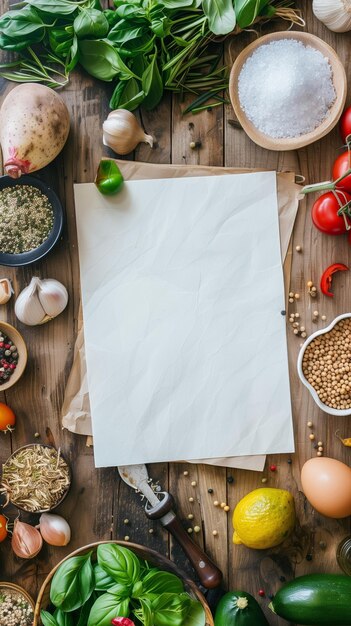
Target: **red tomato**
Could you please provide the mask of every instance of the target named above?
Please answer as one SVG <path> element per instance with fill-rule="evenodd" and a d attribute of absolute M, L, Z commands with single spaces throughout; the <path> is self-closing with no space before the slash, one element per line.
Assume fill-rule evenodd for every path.
<path fill-rule="evenodd" d="M 312 209 L 312 220 L 315 226 L 321 231 L 327 234 L 334 235 L 339 235 L 346 232 L 345 222 L 343 217 L 338 215 L 337 213 L 340 208 L 338 200 L 331 191 L 320 196 L 314 203 Z M 336 193 L 342 205 L 346 204 L 347 202 L 351 201 L 351 196 L 345 192 L 337 191 Z"/>
<path fill-rule="evenodd" d="M 346 108 L 341 117 L 340 122 L 340 135 L 345 145 L 346 142 L 346 138 L 350 135 L 351 137 L 351 106 L 347 108 Z"/>
<path fill-rule="evenodd" d="M 0 431 L 2 431 L 6 432 L 7 430 L 11 430 L 14 425 L 15 425 L 15 415 L 11 408 L 7 405 L 1 402 L 0 403 Z"/>
<path fill-rule="evenodd" d="M 0 542 L 1 542 L 6 538 L 8 533 L 7 530 L 7 522 L 8 522 L 7 518 L 3 515 L 0 514 Z"/>
<path fill-rule="evenodd" d="M 351 159 L 351 152 L 350 155 L 348 150 L 338 156 L 333 165 L 332 173 L 332 177 L 334 181 L 344 174 L 345 174 L 348 169 L 350 169 Z M 337 189 L 351 193 L 351 173 L 343 179 L 337 186 Z"/>

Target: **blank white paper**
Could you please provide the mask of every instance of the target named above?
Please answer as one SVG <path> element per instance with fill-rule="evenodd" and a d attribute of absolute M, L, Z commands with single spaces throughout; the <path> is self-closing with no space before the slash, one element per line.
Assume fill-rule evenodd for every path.
<path fill-rule="evenodd" d="M 294 451 L 285 328 L 283 271 L 281 264 L 275 172 L 264 172 L 230 176 L 130 181 L 114 196 L 102 196 L 93 184 L 75 185 L 75 195 L 88 378 L 93 428 L 95 463 L 97 467 L 153 462 L 290 452 Z"/>

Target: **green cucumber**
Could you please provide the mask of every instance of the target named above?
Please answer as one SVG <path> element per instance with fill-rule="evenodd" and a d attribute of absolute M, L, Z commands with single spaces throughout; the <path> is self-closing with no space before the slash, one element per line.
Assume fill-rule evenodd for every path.
<path fill-rule="evenodd" d="M 259 605 L 253 596 L 246 592 L 240 591 L 232 591 L 225 594 L 218 603 L 215 614 L 214 625 L 217 626 L 269 626 L 268 622 L 264 614 Z"/>
<path fill-rule="evenodd" d="M 306 626 L 351 626 L 351 577 L 342 575 L 322 574 L 313 574 L 299 577 L 287 583 L 278 591 L 268 608 L 281 617 L 296 624 L 302 624 Z"/>

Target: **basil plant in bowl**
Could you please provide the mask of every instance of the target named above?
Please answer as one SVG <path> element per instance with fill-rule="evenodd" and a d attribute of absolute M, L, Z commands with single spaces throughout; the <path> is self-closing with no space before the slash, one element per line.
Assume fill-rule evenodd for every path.
<path fill-rule="evenodd" d="M 92 544 L 74 552 L 58 564 L 47 577 L 40 591 L 35 609 L 33 626 L 109 626 L 113 623 L 119 623 L 118 618 L 128 618 L 125 623 L 146 626 L 213 626 L 213 618 L 204 598 L 192 581 L 188 580 L 173 563 L 153 550 L 128 542 L 109 541 Z"/>

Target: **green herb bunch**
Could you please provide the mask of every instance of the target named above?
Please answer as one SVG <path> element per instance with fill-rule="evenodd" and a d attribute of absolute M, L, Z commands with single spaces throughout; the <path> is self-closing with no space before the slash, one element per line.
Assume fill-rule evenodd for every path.
<path fill-rule="evenodd" d="M 227 86 L 227 68 L 221 64 L 221 50 L 210 50 L 210 44 L 228 34 L 240 32 L 260 19 L 269 19 L 277 15 L 293 21 L 299 20 L 297 13 L 288 8 L 292 3 L 284 0 L 114 0 L 115 9 L 103 9 L 99 0 L 26 0 L 0 17 L 0 49 L 18 53 L 13 61 L 0 65 L 0 75 L 15 82 L 41 82 L 53 88 L 64 86 L 69 80 L 70 73 L 78 63 L 91 75 L 103 81 L 112 81 L 116 85 L 110 103 L 111 109 L 124 108 L 133 110 L 141 104 L 147 109 L 152 109 L 159 103 L 165 90 L 192 94 L 201 98 L 196 107 L 213 97 L 219 105 L 223 100 L 219 95 Z"/>
<path fill-rule="evenodd" d="M 152 567 L 146 562 L 140 560 L 131 550 L 116 544 L 109 543 L 99 545 L 97 549 L 97 563 L 92 563 L 92 552 L 70 558 L 57 569 L 51 582 L 50 601 L 55 608 L 53 612 L 41 610 L 41 620 L 44 626 L 111 626 L 111 620 L 117 617 L 129 617 L 138 624 L 147 626 L 205 626 L 206 618 L 201 603 L 193 599 L 185 591 L 182 581 L 174 574 Z"/>

